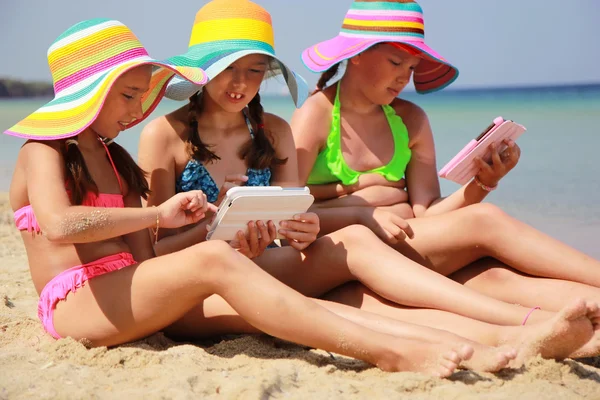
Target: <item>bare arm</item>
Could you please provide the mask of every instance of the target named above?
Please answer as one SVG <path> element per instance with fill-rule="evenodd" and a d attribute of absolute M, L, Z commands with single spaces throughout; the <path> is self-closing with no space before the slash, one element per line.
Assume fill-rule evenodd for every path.
<path fill-rule="evenodd" d="M 64 183 L 64 160 L 57 142 L 28 142 L 24 147 L 26 154 L 25 167 L 29 200 L 42 231 L 50 241 L 62 243 L 91 243 L 121 236 L 155 226 L 158 211 L 154 209 L 130 208 L 106 208 L 71 205 Z"/>
<path fill-rule="evenodd" d="M 149 231 L 148 229 L 144 229 L 124 235 L 124 239 L 130 248 L 134 258 L 138 263 L 149 259 L 155 256 L 154 250 L 152 246 L 152 242 L 153 238 L 150 238 Z M 142 207 L 140 194 L 131 191 L 125 196 L 124 201 L 125 207 L 138 208 Z"/>
<path fill-rule="evenodd" d="M 471 204 L 480 202 L 486 197 L 487 193 L 472 182 L 457 191 L 447 198 L 442 198 L 437 173 L 434 140 L 430 124 L 424 111 L 415 105 L 409 103 L 403 111 L 404 115 L 410 115 L 404 119 L 409 132 L 412 156 L 406 172 L 407 187 L 414 215 L 418 217 L 440 214 L 461 208 Z"/>
<path fill-rule="evenodd" d="M 288 159 L 285 163 L 280 165 L 276 165 L 271 168 L 272 174 L 271 185 L 275 186 L 290 187 L 297 187 L 301 185 L 299 180 L 297 154 L 295 149 L 294 138 L 289 124 L 281 118 L 272 114 L 265 114 L 265 122 L 270 132 L 270 139 L 276 153 L 276 157 L 280 159 Z"/>

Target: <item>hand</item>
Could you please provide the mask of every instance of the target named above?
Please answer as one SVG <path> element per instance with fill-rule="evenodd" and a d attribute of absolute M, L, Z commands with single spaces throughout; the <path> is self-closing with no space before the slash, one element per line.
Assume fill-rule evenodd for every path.
<path fill-rule="evenodd" d="M 300 251 L 305 249 L 317 239 L 317 236 L 320 230 L 319 217 L 314 213 L 305 213 L 301 214 L 295 215 L 293 220 L 280 221 L 281 228 L 278 232 L 289 241 L 290 246 Z"/>
<path fill-rule="evenodd" d="M 207 202 L 206 195 L 201 191 L 190 191 L 177 194 L 157 207 L 159 219 L 159 226 L 166 228 L 178 228 L 182 226 L 198 222 L 204 217 L 207 211 L 215 212 L 218 208 L 212 204 Z"/>
<path fill-rule="evenodd" d="M 406 220 L 390 212 L 376 208 L 364 208 L 364 212 L 361 216 L 361 223 L 371 229 L 374 233 L 388 244 L 396 244 L 408 238 L 414 238 L 414 232 Z"/>
<path fill-rule="evenodd" d="M 219 190 L 217 201 L 214 204 L 219 205 L 229 189 L 240 186 L 244 185 L 248 180 L 248 176 L 241 174 L 232 174 L 226 176 L 223 184 Z"/>
<path fill-rule="evenodd" d="M 494 143 L 490 146 L 492 162 L 489 164 L 480 158 L 476 158 L 475 161 L 480 168 L 477 176 L 480 182 L 486 186 L 495 187 L 502 178 L 511 170 L 516 166 L 520 158 L 521 151 L 518 145 L 512 140 L 505 140 L 504 142 L 508 147 L 501 153 L 498 152 L 498 147 L 496 143 Z"/>
<path fill-rule="evenodd" d="M 230 245 L 239 252 L 251 259 L 260 256 L 268 246 L 270 244 L 277 238 L 277 229 L 275 225 L 272 221 L 268 221 L 266 225 L 263 221 L 252 222 L 251 220 L 248 224 L 248 236 L 242 231 L 238 231 L 236 235 L 236 240 L 231 241 Z"/>
<path fill-rule="evenodd" d="M 369 173 L 367 174 L 360 175 L 357 183 L 352 186 L 356 186 L 352 189 L 355 191 L 364 189 L 370 187 L 374 186 L 378 186 L 393 187 L 403 189 L 407 186 L 404 179 L 396 182 L 387 180 L 385 177 L 377 173 Z"/>

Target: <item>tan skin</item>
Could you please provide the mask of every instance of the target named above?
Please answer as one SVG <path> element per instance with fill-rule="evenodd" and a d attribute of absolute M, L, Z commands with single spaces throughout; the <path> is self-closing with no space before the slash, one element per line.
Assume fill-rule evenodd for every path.
<path fill-rule="evenodd" d="M 155 208 L 142 208 L 137 194 L 124 187 L 125 208 L 101 208 L 72 205 L 64 185 L 64 163 L 58 141 L 41 142 L 29 141 L 21 148 L 10 190 L 10 201 L 14 210 L 31 204 L 43 234 L 22 233 L 35 286 L 38 292 L 54 277 L 68 268 L 121 252 L 130 252 L 139 260 L 136 264 L 92 279 L 57 305 L 53 320 L 56 331 L 61 335 L 85 340 L 93 346 L 116 345 L 141 338 L 171 326 L 186 327 L 185 315 L 213 294 L 218 294 L 254 328 L 284 339 L 358 358 L 389 371 L 405 370 L 418 371 L 438 376 L 449 376 L 458 365 L 472 356 L 473 348 L 464 341 L 448 335 L 438 341 L 400 338 L 394 320 L 377 331 L 366 328 L 367 321 L 382 318 L 339 305 L 337 314 L 331 312 L 274 279 L 224 242 L 202 243 L 162 257 L 155 257 L 147 229 L 155 226 L 157 217 L 162 228 L 171 229 L 196 223 L 216 208 L 208 203 L 200 190 L 178 194 Z M 142 117 L 141 96 L 149 87 L 151 67 L 138 67 L 123 74 L 114 84 L 96 121 L 77 137 L 80 150 L 100 193 L 119 193 L 119 185 L 97 135 L 111 139 L 117 136 L 127 123 Z M 580 337 L 589 320 L 589 304 L 576 304 L 555 322 Z M 83 217 L 92 220 L 88 225 L 77 224 Z M 99 213 L 103 214 L 100 221 L 93 217 Z M 337 316 L 345 313 L 349 318 Z"/>
<path fill-rule="evenodd" d="M 409 261 L 380 242 L 374 234 L 359 226 L 347 228 L 316 240 L 319 224 L 318 218 L 312 213 L 299 216 L 302 221 L 288 221 L 289 227 L 282 229 L 292 246 L 264 250 L 267 244 L 256 240 L 259 222 L 249 224 L 249 238 L 240 237 L 238 243 L 247 242 L 247 246 L 231 245 L 277 279 L 308 296 L 317 297 L 346 282 L 357 280 L 369 282 L 369 286 L 393 301 L 400 302 L 408 299 L 405 291 L 395 290 L 410 284 L 408 276 L 424 274 L 437 280 L 451 292 L 464 292 L 464 288 Z M 249 133 L 242 111 L 258 91 L 264 75 L 255 73 L 268 63 L 263 55 L 251 55 L 240 59 L 205 86 L 203 96 L 203 112 L 198 118 L 198 135 L 221 159 L 204 165 L 221 189 L 220 197 L 232 185 L 243 184 L 248 166 L 238 155 L 239 149 L 247 142 Z M 158 205 L 175 194 L 175 183 L 190 159 L 185 143 L 189 134 L 188 105 L 151 122 L 145 128 L 140 139 L 139 158 L 141 167 L 149 172 L 151 193 L 147 204 Z M 219 296 L 212 296 L 166 331 L 171 335 L 182 337 L 194 337 L 226 333 L 257 332 Z M 278 117 L 266 114 L 264 120 L 278 158 L 288 159 L 286 164 L 272 167 L 272 185 L 297 186 L 296 154 L 289 126 Z M 186 230 L 161 230 L 156 248 L 157 253 L 166 254 L 187 248 L 205 240 L 207 219 Z M 503 328 L 491 324 L 482 326 L 469 339 L 491 345 L 510 343 L 521 348 L 516 332 L 522 332 L 522 328 Z M 515 356 L 510 351 L 493 354 L 479 347 L 474 356 L 483 355 L 479 367 L 490 370 L 500 368 Z M 502 318 L 520 320 L 527 310 L 492 300 L 490 307 L 498 306 Z M 530 337 L 539 337 L 555 329 L 542 328 L 543 324 L 531 326 Z M 418 337 L 423 327 L 410 325 L 403 332 L 411 337 Z M 474 302 L 487 301 L 481 296 L 467 291 L 457 296 L 475 296 Z M 339 305 L 319 302 L 335 312 L 339 312 Z M 372 264 L 381 266 L 381 274 L 372 274 Z M 397 268 L 402 263 L 407 263 L 407 272 Z M 262 232 L 260 236 L 274 238 L 270 233 Z M 431 335 L 439 335 L 440 331 L 431 330 Z M 369 322 L 367 326 L 377 329 L 375 325 Z M 375 255 L 367 257 L 369 250 Z M 435 305 L 443 306 L 444 300 Z"/>
<path fill-rule="evenodd" d="M 406 192 L 403 182 L 387 182 L 382 176 L 364 175 L 356 185 L 345 186 L 340 183 L 312 186 L 311 190 L 322 200 L 315 209 L 321 220 L 321 232 L 325 233 L 356 223 L 365 225 L 398 250 L 413 260 L 485 294 L 509 302 L 556 311 L 563 306 L 565 301 L 582 295 L 596 301 L 600 300 L 600 262 L 589 257 L 557 241 L 510 217 L 491 204 L 478 204 L 488 194 L 473 181 L 446 198 L 441 198 L 436 169 L 433 136 L 426 114 L 417 105 L 394 97 L 406 86 L 419 59 L 395 47 L 383 44 L 350 59 L 341 83 L 342 125 L 342 145 L 344 160 L 355 170 L 366 171 L 386 164 L 391 159 L 393 146 L 391 132 L 381 108 L 381 104 L 391 104 L 407 126 L 412 157 L 406 172 Z M 331 115 L 336 89 L 333 85 L 309 98 L 303 107 L 295 113 L 291 122 L 298 154 L 300 181 L 306 182 L 317 155 L 324 146 L 331 126 Z M 488 186 L 495 186 L 518 162 L 520 151 L 516 144 L 508 142 L 508 147 L 501 155 L 493 148 L 493 161 L 490 166 L 480 160 L 479 179 Z M 330 298 L 356 305 L 374 303 L 372 311 L 378 310 L 382 299 L 360 287 L 352 286 L 332 293 Z"/>

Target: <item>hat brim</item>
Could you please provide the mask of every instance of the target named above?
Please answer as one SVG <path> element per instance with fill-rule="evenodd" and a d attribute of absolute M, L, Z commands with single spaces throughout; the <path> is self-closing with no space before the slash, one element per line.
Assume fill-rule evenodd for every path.
<path fill-rule="evenodd" d="M 448 86 L 458 78 L 459 73 L 458 69 L 448 62 L 436 52 L 424 43 L 419 41 L 410 41 L 392 36 L 383 36 L 379 38 L 363 38 L 339 35 L 329 40 L 321 42 L 303 51 L 302 60 L 306 67 L 314 72 L 324 72 L 334 65 L 355 56 L 377 44 L 391 42 L 405 44 L 417 50 L 422 59 L 415 71 L 413 78 L 416 91 L 422 94 L 438 91 Z"/>
<path fill-rule="evenodd" d="M 94 122 L 101 110 L 107 95 L 118 78 L 126 72 L 134 68 L 144 65 L 154 65 L 154 68 L 149 89 L 142 98 L 142 105 L 143 117 L 129 124 L 127 128 L 137 125 L 150 115 L 163 97 L 167 84 L 175 75 L 195 85 L 204 85 L 207 81 L 207 75 L 202 69 L 173 63 L 170 59 L 160 61 L 145 57 L 141 57 L 97 74 L 56 94 L 55 98 L 3 133 L 27 139 L 42 140 L 52 140 L 68 138 L 80 134 Z"/>
<path fill-rule="evenodd" d="M 296 107 L 300 107 L 308 97 L 308 86 L 304 78 L 297 74 L 270 52 L 257 49 L 251 50 L 240 50 L 224 56 L 215 61 L 209 66 L 203 66 L 209 79 L 213 79 L 222 72 L 230 65 L 241 58 L 253 54 L 263 54 L 268 56 L 273 59 L 274 71 L 269 71 L 276 75 L 282 74 Z M 187 100 L 201 89 L 201 87 L 181 78 L 176 77 L 169 82 L 164 96 L 172 100 L 183 101 Z M 188 58 L 195 58 L 193 54 L 189 51 Z"/>

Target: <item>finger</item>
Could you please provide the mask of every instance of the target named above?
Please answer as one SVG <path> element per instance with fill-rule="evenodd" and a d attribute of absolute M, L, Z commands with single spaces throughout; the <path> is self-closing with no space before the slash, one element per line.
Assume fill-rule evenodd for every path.
<path fill-rule="evenodd" d="M 478 158 L 475 158 L 475 161 L 478 165 L 480 169 L 480 172 L 484 172 L 490 174 L 494 174 L 494 171 L 492 167 L 480 157 L 476 157 Z"/>
<path fill-rule="evenodd" d="M 410 238 L 414 238 L 414 232 L 412 228 L 409 223 L 405 220 L 399 217 L 394 215 L 394 223 L 402 230 L 404 234 Z"/>
<path fill-rule="evenodd" d="M 247 227 L 248 225 L 248 241 L 250 249 L 253 255 L 254 254 L 259 251 L 258 231 L 256 225 L 254 221 L 249 221 Z"/>
<path fill-rule="evenodd" d="M 309 243 L 298 242 L 294 241 L 289 241 L 289 245 L 293 248 L 299 251 L 302 251 L 308 247 Z"/>
<path fill-rule="evenodd" d="M 319 226 L 314 223 L 294 221 L 290 220 L 285 220 L 280 223 L 281 227 L 288 230 L 300 231 L 301 232 L 313 233 L 315 234 L 319 232 Z"/>
<path fill-rule="evenodd" d="M 215 205 L 207 202 L 206 205 L 206 211 L 216 213 L 218 209 L 219 208 Z"/>
<path fill-rule="evenodd" d="M 496 144 L 495 143 L 489 146 L 492 152 L 491 151 L 492 163 L 493 167 L 496 168 L 502 165 L 503 164 Z"/>
<path fill-rule="evenodd" d="M 268 225 L 268 231 L 270 239 L 270 243 L 271 243 L 276 239 L 277 239 L 278 232 L 277 234 L 277 228 L 273 222 L 274 221 L 268 221 L 267 227 Z"/>
<path fill-rule="evenodd" d="M 294 240 L 300 242 L 307 242 L 312 243 L 315 239 L 316 241 L 316 236 L 315 234 L 303 232 L 293 231 L 285 229 L 281 229 L 280 228 L 279 233 L 287 239 L 292 240 Z"/>
<path fill-rule="evenodd" d="M 237 232 L 236 237 L 238 244 L 239 242 L 239 247 L 240 251 L 245 252 L 246 255 L 250 254 L 250 247 L 245 235 L 243 231 L 242 232 L 241 230 Z"/>
<path fill-rule="evenodd" d="M 235 183 L 240 184 L 244 183 L 248 181 L 248 176 L 247 176 L 243 174 L 229 174 L 231 175 L 226 175 L 225 180 L 226 183 Z"/>
<path fill-rule="evenodd" d="M 296 221 L 303 221 L 311 223 L 317 223 L 319 222 L 319 218 L 317 214 L 312 212 L 308 212 L 306 213 L 302 213 L 294 215 L 293 219 Z"/>
<path fill-rule="evenodd" d="M 260 235 L 259 243 L 259 247 L 261 251 L 265 249 L 271 242 L 269 232 L 267 225 L 262 221 L 257 221 L 258 232 Z"/>

